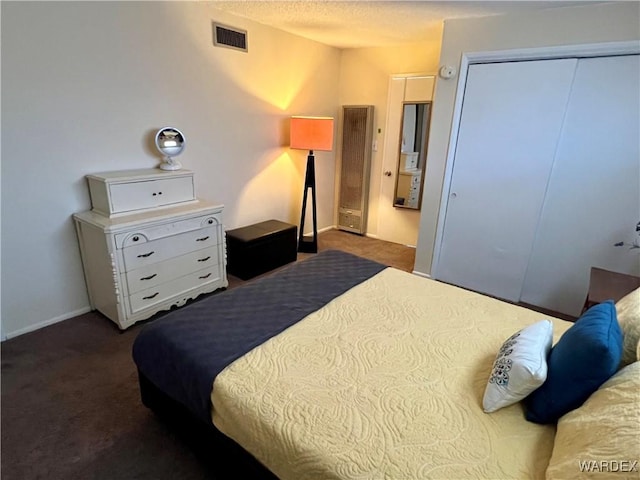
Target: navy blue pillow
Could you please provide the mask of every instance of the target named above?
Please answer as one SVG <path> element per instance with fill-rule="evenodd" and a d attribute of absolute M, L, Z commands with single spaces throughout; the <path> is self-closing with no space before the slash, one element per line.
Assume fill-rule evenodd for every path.
<path fill-rule="evenodd" d="M 550 351 L 548 359 L 548 372 L 546 381 L 524 400 L 527 421 L 543 424 L 555 423 L 560 417 L 583 404 L 589 396 L 616 372 L 621 360 L 623 336 L 617 318 L 614 302 L 610 300 L 591 307 L 563 334 L 557 343 Z"/>

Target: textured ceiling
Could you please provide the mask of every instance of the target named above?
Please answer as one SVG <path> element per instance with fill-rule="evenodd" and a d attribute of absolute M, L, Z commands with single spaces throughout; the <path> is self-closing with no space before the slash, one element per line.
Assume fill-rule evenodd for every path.
<path fill-rule="evenodd" d="M 440 41 L 443 19 L 495 15 L 551 8 L 558 8 L 590 3 L 608 3 L 600 1 L 461 1 L 456 0 L 442 1 L 376 1 L 301 0 L 295 1 L 263 0 L 259 1 L 245 0 L 224 1 L 216 0 L 211 2 L 213 7 L 304 37 L 339 48 L 351 48 L 375 46 L 386 46 L 412 42 Z"/>

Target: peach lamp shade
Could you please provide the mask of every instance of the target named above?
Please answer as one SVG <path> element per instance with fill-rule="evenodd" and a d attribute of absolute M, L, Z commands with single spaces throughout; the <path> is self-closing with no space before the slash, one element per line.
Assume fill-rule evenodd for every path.
<path fill-rule="evenodd" d="M 290 148 L 308 150 L 331 151 L 333 146 L 333 125 L 334 119 L 329 117 L 292 116 L 290 124 Z"/>

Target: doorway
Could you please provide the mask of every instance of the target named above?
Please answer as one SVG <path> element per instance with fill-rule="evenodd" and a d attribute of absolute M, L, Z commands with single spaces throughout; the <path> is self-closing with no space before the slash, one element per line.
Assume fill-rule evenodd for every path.
<path fill-rule="evenodd" d="M 414 202 L 417 208 L 406 208 L 407 205 L 398 204 L 397 185 L 403 185 L 399 175 L 411 177 L 411 181 L 416 183 L 421 193 L 424 178 L 428 132 L 421 143 L 422 152 L 405 152 L 408 144 L 405 138 L 405 146 L 403 150 L 403 129 L 405 114 L 405 105 L 430 105 L 432 100 L 435 77 L 431 75 L 416 74 L 414 75 L 392 75 L 390 79 L 382 164 L 382 175 L 378 211 L 378 239 L 415 247 L 417 243 L 420 215 L 420 198 Z M 419 178 L 411 168 L 416 167 L 420 158 L 424 159 L 420 174 Z M 416 165 L 410 165 L 408 170 L 400 164 L 403 160 L 410 163 L 415 160 Z M 411 197 L 404 199 L 408 205 Z M 430 107 L 421 111 L 430 111 Z M 412 175 L 404 175 L 409 171 Z"/>

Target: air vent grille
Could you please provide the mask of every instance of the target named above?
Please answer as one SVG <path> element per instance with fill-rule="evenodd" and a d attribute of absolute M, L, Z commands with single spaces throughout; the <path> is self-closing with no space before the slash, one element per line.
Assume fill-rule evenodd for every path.
<path fill-rule="evenodd" d="M 364 188 L 363 179 L 366 159 L 367 133 L 367 108 L 344 108 L 342 162 L 341 176 L 342 184 L 340 195 L 340 207 L 360 210 L 364 201 L 362 193 Z"/>
<path fill-rule="evenodd" d="M 343 106 L 342 145 L 340 187 L 338 219 L 338 228 L 357 233 L 364 234 L 366 230 L 366 219 L 368 203 L 371 150 L 373 122 L 373 106 L 369 105 Z"/>
<path fill-rule="evenodd" d="M 247 52 L 248 51 L 247 44 L 247 31 L 213 22 L 213 42 L 215 46 L 219 46 Z"/>

